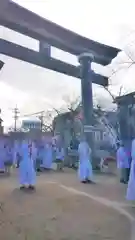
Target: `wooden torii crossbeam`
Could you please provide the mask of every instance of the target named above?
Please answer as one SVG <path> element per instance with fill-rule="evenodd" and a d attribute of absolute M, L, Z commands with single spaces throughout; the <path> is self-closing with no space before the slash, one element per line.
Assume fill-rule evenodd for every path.
<path fill-rule="evenodd" d="M 1 39 L 0 40 L 0 53 L 17 59 L 45 68 L 70 76 L 77 78 L 81 78 L 80 71 L 79 67 L 77 67 L 71 64 L 66 63 L 62 61 L 55 59 L 51 57 L 45 57 L 44 54 L 42 55 L 38 52 L 21 46 L 17 44 Z M 108 84 L 108 78 L 106 77 L 104 77 L 98 74 L 96 74 L 92 71 L 91 77 L 93 83 L 105 86 L 109 85 Z"/>
<path fill-rule="evenodd" d="M 42 40 L 57 48 L 61 49 L 74 55 L 78 55 L 85 52 L 91 52 L 94 56 L 94 62 L 101 63 L 99 64 L 105 65 L 109 64 L 113 58 L 117 56 L 117 55 L 120 50 L 91 40 L 81 36 L 58 25 L 49 21 L 26 9 L 11 1 L 7 1 L 9 2 L 0 14 L 0 24 L 4 26 L 20 33 L 41 41 Z M 1 1 L 0 6 L 1 8 Z"/>

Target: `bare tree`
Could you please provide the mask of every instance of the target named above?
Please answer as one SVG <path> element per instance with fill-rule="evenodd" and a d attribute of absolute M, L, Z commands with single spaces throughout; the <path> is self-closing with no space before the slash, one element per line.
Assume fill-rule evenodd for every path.
<path fill-rule="evenodd" d="M 76 109 L 80 104 L 81 101 L 80 96 L 76 96 L 78 97 L 74 96 L 71 98 L 70 96 L 66 95 L 67 96 L 63 96 L 63 101 L 65 102 L 65 106 L 67 110 L 72 112 L 76 111 Z"/>
<path fill-rule="evenodd" d="M 44 111 L 44 115 L 43 128 L 44 132 L 46 130 L 54 131 L 56 127 L 57 121 L 58 118 L 56 117 L 61 117 L 68 116 L 67 122 L 70 129 L 71 135 L 74 135 L 74 121 L 76 113 L 76 110 L 77 108 L 80 104 L 80 98 L 75 96 L 72 97 L 72 98 L 66 95 L 62 97 L 62 103 L 61 107 L 57 108 L 50 104 L 48 105 L 50 109 L 46 111 Z M 66 127 L 66 123 L 65 121 L 65 125 Z M 62 132 L 61 133 L 62 135 Z"/>
<path fill-rule="evenodd" d="M 128 44 L 127 42 L 125 48 L 124 46 L 122 53 L 124 54 L 121 54 L 122 56 L 121 62 L 120 60 L 119 63 L 118 62 L 115 70 L 114 67 L 111 67 L 111 72 L 109 78 L 110 81 L 112 77 L 116 75 L 122 70 L 127 70 L 134 66 L 135 64 L 135 30 L 133 30 L 131 31 L 127 34 L 126 38 L 128 38 Z M 133 36 L 133 38 L 131 41 L 130 37 Z"/>
<path fill-rule="evenodd" d="M 120 86 L 118 94 L 116 95 L 113 94 L 110 88 L 111 85 L 107 86 L 103 86 L 103 87 L 105 90 L 106 91 L 107 91 L 110 96 L 111 97 L 113 102 L 115 102 L 116 97 L 118 97 L 126 94 L 127 92 L 122 90 L 125 88 L 121 85 L 122 86 Z"/>
<path fill-rule="evenodd" d="M 127 34 L 125 37 L 128 41 L 128 43 L 126 40 L 126 45 L 123 49 L 123 50 L 119 55 L 119 57 L 117 57 L 116 64 L 115 61 L 106 67 L 110 70 L 108 81 L 109 81 L 109 86 L 104 88 L 108 93 L 112 99 L 113 103 L 114 102 L 116 97 L 124 95 L 128 93 L 126 89 L 126 92 L 123 85 L 120 86 L 119 91 L 117 95 L 113 94 L 113 92 L 111 88 L 114 85 L 113 82 L 111 83 L 112 78 L 117 76 L 117 74 L 124 70 L 128 71 L 128 69 L 129 69 L 135 65 L 135 29 L 131 29 Z M 123 38 L 121 39 L 122 41 L 123 39 Z M 114 62 L 115 63 L 115 67 L 114 64 Z M 132 41 L 131 39 L 132 36 Z"/>

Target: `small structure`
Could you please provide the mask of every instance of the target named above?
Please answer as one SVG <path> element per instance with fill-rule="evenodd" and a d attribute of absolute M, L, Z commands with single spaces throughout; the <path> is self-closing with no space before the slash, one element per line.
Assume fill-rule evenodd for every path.
<path fill-rule="evenodd" d="M 135 92 L 134 92 L 118 97 L 116 97 L 115 101 L 117 104 L 118 119 L 119 123 L 119 136 L 122 141 L 127 142 L 131 141 L 135 134 Z"/>
<path fill-rule="evenodd" d="M 34 130 L 32 129 L 36 130 L 34 129 L 41 130 L 41 121 L 39 119 L 35 119 L 33 120 L 23 120 L 22 123 L 22 129 L 26 130 L 27 131 Z"/>

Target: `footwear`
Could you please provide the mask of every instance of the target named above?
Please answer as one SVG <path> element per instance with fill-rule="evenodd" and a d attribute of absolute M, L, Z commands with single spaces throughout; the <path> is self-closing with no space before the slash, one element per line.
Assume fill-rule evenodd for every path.
<path fill-rule="evenodd" d="M 127 184 L 128 184 L 128 182 L 124 180 L 120 180 L 120 183 Z"/>
<path fill-rule="evenodd" d="M 85 180 L 80 182 L 86 184 L 88 182 Z"/>
<path fill-rule="evenodd" d="M 25 188 L 25 186 L 20 186 L 20 190 L 24 190 Z"/>
<path fill-rule="evenodd" d="M 35 186 L 29 185 L 28 189 L 29 188 L 31 190 L 35 190 Z"/>
<path fill-rule="evenodd" d="M 122 179 L 120 179 L 120 183 L 124 183 L 125 181 Z"/>
<path fill-rule="evenodd" d="M 128 182 L 124 180 L 123 183 L 124 184 L 128 184 Z"/>
<path fill-rule="evenodd" d="M 92 181 L 88 179 L 87 182 L 88 183 L 94 183 Z"/>

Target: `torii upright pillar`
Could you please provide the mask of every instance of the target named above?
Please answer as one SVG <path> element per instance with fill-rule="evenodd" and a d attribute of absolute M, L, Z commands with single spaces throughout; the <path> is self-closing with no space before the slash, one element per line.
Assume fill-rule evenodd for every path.
<path fill-rule="evenodd" d="M 89 53 L 84 53 L 80 55 L 78 59 L 80 63 L 81 84 L 82 101 L 83 113 L 83 122 L 84 126 L 87 125 L 93 125 L 93 105 L 92 88 L 92 78 L 91 63 L 93 60 L 93 55 Z M 94 147 L 93 136 L 92 132 L 85 132 L 86 139 L 90 146 L 92 150 L 93 156 L 94 154 Z"/>

